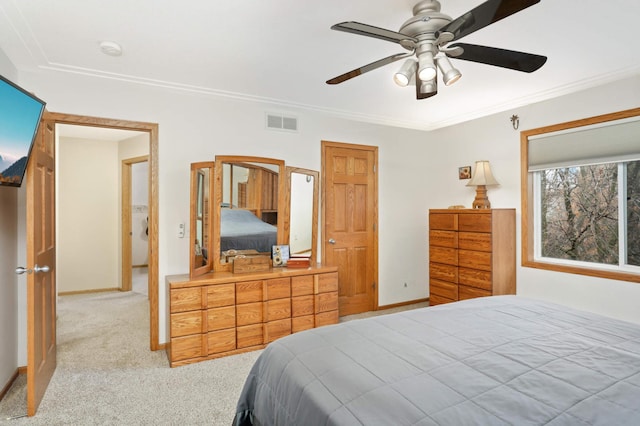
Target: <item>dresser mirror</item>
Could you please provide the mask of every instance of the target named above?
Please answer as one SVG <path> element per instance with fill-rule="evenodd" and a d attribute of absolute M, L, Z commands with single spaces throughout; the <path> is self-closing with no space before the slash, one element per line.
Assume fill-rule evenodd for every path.
<path fill-rule="evenodd" d="M 212 230 L 211 211 L 210 207 L 211 193 L 213 186 L 213 178 L 214 162 L 200 162 L 191 164 L 190 213 L 190 248 L 190 275 L 192 278 L 206 273 L 212 270 L 213 263 L 211 258 L 213 237 Z"/>
<path fill-rule="evenodd" d="M 213 219 L 213 231 L 216 236 L 213 246 L 214 269 L 218 271 L 231 270 L 231 263 L 234 257 L 239 255 L 252 256 L 260 255 L 270 256 L 273 244 L 286 244 L 284 229 L 286 220 L 282 213 L 286 211 L 286 181 L 283 176 L 285 168 L 283 160 L 245 156 L 216 156 Z"/>
<path fill-rule="evenodd" d="M 248 156 L 216 156 L 215 162 L 200 162 L 191 164 L 190 277 L 199 276 L 211 271 L 231 271 L 233 259 L 238 255 L 253 256 L 260 255 L 270 257 L 273 244 L 286 244 L 290 246 L 290 253 L 309 256 L 311 265 L 317 263 L 317 243 L 319 184 L 319 172 L 302 168 L 286 167 L 283 160 Z"/>
<path fill-rule="evenodd" d="M 319 173 L 313 170 L 291 167 L 286 168 L 287 176 L 288 196 L 289 220 L 286 228 L 287 234 L 285 239 L 289 241 L 291 255 L 300 255 L 309 256 L 312 265 L 316 262 L 318 215 L 318 201 Z"/>

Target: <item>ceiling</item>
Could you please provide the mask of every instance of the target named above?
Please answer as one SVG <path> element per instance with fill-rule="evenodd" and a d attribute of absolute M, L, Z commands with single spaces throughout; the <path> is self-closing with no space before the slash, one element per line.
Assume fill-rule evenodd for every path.
<path fill-rule="evenodd" d="M 410 15 L 415 0 L 324 0 L 320 2 L 293 0 L 246 1 L 176 0 L 0 0 L 0 47 L 19 70 L 40 70 L 91 75 L 224 97 L 272 102 L 281 109 L 301 108 L 324 112 L 346 118 L 395 126 L 429 130 L 503 111 L 514 111 L 520 106 L 555 97 L 640 73 L 639 24 L 640 2 L 633 0 L 547 0 L 465 37 L 459 41 L 544 55 L 549 59 L 540 70 L 530 74 L 459 60 L 452 60 L 463 76 L 456 84 L 447 87 L 440 83 L 438 96 L 422 100 L 415 100 L 415 87 L 400 88 L 393 83 L 392 75 L 402 62 L 391 64 L 335 86 L 326 85 L 325 80 L 389 55 L 404 52 L 400 46 L 381 40 L 330 30 L 334 23 L 353 20 L 396 31 Z M 441 0 L 442 12 L 454 18 L 481 4 L 484 0 Z M 122 45 L 123 55 L 114 58 L 101 53 L 99 43 L 112 40 Z"/>

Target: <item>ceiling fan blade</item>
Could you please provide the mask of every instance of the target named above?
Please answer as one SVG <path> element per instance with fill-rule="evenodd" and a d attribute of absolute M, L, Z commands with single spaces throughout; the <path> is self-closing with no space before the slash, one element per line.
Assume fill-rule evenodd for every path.
<path fill-rule="evenodd" d="M 453 34 L 453 40 L 459 39 L 491 24 L 540 2 L 540 0 L 488 0 L 461 16 L 455 19 L 448 24 L 439 29 L 436 34 L 436 37 L 443 33 L 449 33 Z"/>
<path fill-rule="evenodd" d="M 355 77 L 394 62 L 398 60 L 412 56 L 413 52 L 405 53 L 395 54 L 379 60 L 348 72 L 338 76 L 326 81 L 327 84 L 338 84 Z"/>
<path fill-rule="evenodd" d="M 380 39 L 400 44 L 407 49 L 412 49 L 417 41 L 415 38 L 405 35 L 401 33 L 361 23 L 351 21 L 335 24 L 330 28 L 334 30 L 347 32 Z"/>
<path fill-rule="evenodd" d="M 459 47 L 463 49 L 462 53 L 458 55 L 449 55 L 454 58 L 491 65 L 529 73 L 535 71 L 544 65 L 547 60 L 546 56 L 538 55 L 515 51 L 471 44 L 458 43 L 448 46 L 452 48 Z"/>

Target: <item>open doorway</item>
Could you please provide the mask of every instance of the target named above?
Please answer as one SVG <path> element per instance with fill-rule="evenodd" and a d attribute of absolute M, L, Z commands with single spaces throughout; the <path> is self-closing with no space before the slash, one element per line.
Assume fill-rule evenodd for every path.
<path fill-rule="evenodd" d="M 91 293 L 118 289 L 124 291 L 131 291 L 132 199 L 131 175 L 120 174 L 120 162 L 131 165 L 136 161 L 146 161 L 149 150 L 149 134 L 144 132 L 88 126 L 58 124 L 56 128 L 57 172 L 56 186 L 57 212 L 57 281 L 59 294 Z M 144 210 L 143 215 L 148 216 L 147 184 L 142 188 L 145 198 L 137 201 L 137 209 Z M 121 264 L 126 257 L 127 274 L 121 274 Z M 148 233 L 144 240 L 144 250 L 148 253 Z M 141 180 L 148 182 L 148 168 L 144 168 L 147 175 Z M 128 233 L 118 232 L 121 227 L 127 228 Z M 142 260 L 148 266 L 146 254 Z"/>
<path fill-rule="evenodd" d="M 148 189 L 149 177 L 148 170 L 148 155 L 122 159 L 122 177 L 121 181 L 122 207 L 122 291 L 130 290 L 148 296 L 148 246 L 149 236 Z"/>
<path fill-rule="evenodd" d="M 158 125 L 154 123 L 111 119 L 58 113 L 48 113 L 48 119 L 56 125 L 63 124 L 84 127 L 106 128 L 110 129 L 134 131 L 145 133 L 148 137 L 148 173 L 149 177 L 148 228 L 148 297 L 149 319 L 149 346 L 152 351 L 163 349 L 165 345 L 160 345 L 159 340 L 158 277 L 158 142 Z M 87 251 L 91 251 L 91 245 L 86 246 Z M 85 237 L 89 240 L 91 233 Z M 98 222 L 94 226 L 101 226 Z M 86 190 L 91 191 L 91 187 Z"/>

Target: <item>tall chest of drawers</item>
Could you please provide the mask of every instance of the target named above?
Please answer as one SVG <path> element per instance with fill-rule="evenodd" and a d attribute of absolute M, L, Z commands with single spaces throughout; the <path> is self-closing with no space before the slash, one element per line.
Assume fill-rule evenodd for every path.
<path fill-rule="evenodd" d="M 212 273 L 190 280 L 188 275 L 167 276 L 166 280 L 167 286 L 168 321 L 169 343 L 167 353 L 172 367 L 263 348 L 267 344 L 283 336 L 307 329 L 338 322 L 338 275 L 336 267 L 317 266 L 305 269 L 275 269 L 268 272 L 239 274 L 227 272 Z"/>
<path fill-rule="evenodd" d="M 445 303 L 477 297 L 507 294 L 515 294 L 516 284 L 515 209 L 435 209 L 429 211 L 429 263 L 430 305 Z"/>

